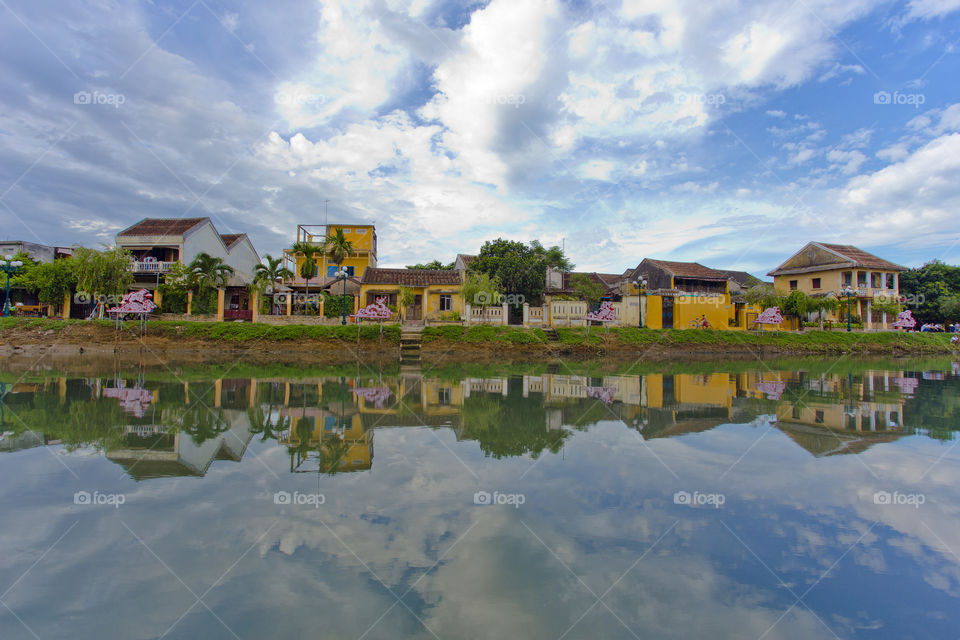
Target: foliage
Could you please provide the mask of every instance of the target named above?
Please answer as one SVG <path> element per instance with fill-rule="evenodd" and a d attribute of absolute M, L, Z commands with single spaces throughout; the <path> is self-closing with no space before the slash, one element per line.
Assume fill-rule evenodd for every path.
<path fill-rule="evenodd" d="M 82 291 L 95 296 L 100 295 L 122 295 L 135 280 L 129 269 L 130 261 L 130 253 L 122 247 L 118 247 L 99 250 L 80 247 L 74 251 L 73 256 L 69 259 L 76 278 L 76 286 L 78 291 Z"/>
<path fill-rule="evenodd" d="M 352 242 L 346 238 L 342 229 L 338 228 L 334 233 L 325 240 L 323 247 L 323 251 L 332 262 L 337 265 L 341 265 L 348 255 L 354 252 L 354 246 Z"/>
<path fill-rule="evenodd" d="M 319 245 L 309 242 L 301 241 L 293 244 L 290 250 L 296 254 L 302 255 L 304 259 L 300 264 L 299 275 L 306 280 L 308 294 L 310 280 L 317 276 L 317 270 L 316 255 L 322 253 L 324 249 L 323 245 Z"/>
<path fill-rule="evenodd" d="M 783 295 L 774 288 L 772 284 L 762 283 L 749 288 L 744 292 L 744 296 L 750 304 L 758 305 L 763 309 L 782 305 Z"/>
<path fill-rule="evenodd" d="M 254 283 L 261 291 L 268 292 L 279 283 L 286 279 L 290 279 L 294 277 L 293 272 L 288 268 L 282 266 L 283 258 L 274 258 L 270 254 L 266 254 L 263 261 L 254 267 Z"/>
<path fill-rule="evenodd" d="M 440 260 L 434 259 L 433 261 L 426 263 L 421 263 L 413 265 L 407 265 L 406 269 L 433 270 L 453 270 L 455 262 L 445 263 L 441 262 Z"/>
<path fill-rule="evenodd" d="M 189 263 L 188 268 L 191 278 L 191 282 L 200 290 L 225 286 L 229 276 L 236 272 L 233 268 L 224 262 L 222 258 L 212 256 L 206 253 L 201 252 Z"/>
<path fill-rule="evenodd" d="M 573 270 L 575 265 L 565 256 L 563 250 L 560 246 L 554 245 L 548 248 L 544 247 L 539 240 L 531 240 L 530 247 L 534 254 L 539 257 L 545 267 L 552 267 L 560 271 L 564 271 L 568 272 Z"/>
<path fill-rule="evenodd" d="M 948 322 L 953 322 L 960 318 L 960 294 L 954 293 L 940 298 L 939 305 L 940 315 Z"/>
<path fill-rule="evenodd" d="M 482 307 L 495 304 L 499 297 L 502 288 L 496 277 L 491 277 L 489 274 L 480 272 L 466 272 L 464 279 L 464 283 L 461 289 L 461 293 L 465 302 L 470 305 Z"/>
<path fill-rule="evenodd" d="M 591 279 L 587 274 L 581 273 L 571 274 L 570 283 L 579 298 L 587 302 L 591 305 L 594 305 L 600 301 L 604 292 L 604 287 L 599 283 Z"/>
<path fill-rule="evenodd" d="M 202 315 L 216 314 L 218 303 L 218 293 L 216 289 L 208 288 L 201 288 L 194 292 L 191 307 L 191 314 Z"/>
<path fill-rule="evenodd" d="M 401 285 L 398 290 L 397 301 L 397 307 L 401 310 L 402 316 L 405 316 L 407 308 L 415 303 L 415 294 L 412 288 Z"/>
<path fill-rule="evenodd" d="M 563 268 L 572 266 L 557 247 L 546 249 L 536 241 L 529 246 L 521 242 L 499 239 L 484 243 L 477 257 L 469 265 L 469 271 L 475 273 L 484 273 L 498 281 L 505 293 L 522 295 L 529 304 L 540 304 L 545 284 L 546 270 L 547 266 L 557 266 Z"/>
<path fill-rule="evenodd" d="M 160 310 L 163 313 L 185 313 L 187 308 L 188 296 L 186 290 L 176 285 L 160 284 L 160 291 L 161 295 Z"/>
<path fill-rule="evenodd" d="M 960 266 L 948 265 L 937 259 L 918 268 L 910 269 L 899 275 L 900 293 L 910 302 L 914 317 L 921 323 L 949 321 L 940 299 L 960 294 Z M 948 301 L 946 309 L 952 309 Z"/>
<path fill-rule="evenodd" d="M 354 299 L 352 295 L 338 296 L 332 296 L 324 293 L 324 302 L 323 309 L 325 317 L 341 317 L 345 305 L 348 315 L 353 313 Z"/>
<path fill-rule="evenodd" d="M 76 275 L 69 259 L 58 259 L 48 263 L 25 263 L 16 277 L 11 279 L 11 286 L 18 286 L 36 294 L 38 299 L 41 304 L 57 306 L 62 305 L 65 297 L 70 294 L 76 284 Z"/>

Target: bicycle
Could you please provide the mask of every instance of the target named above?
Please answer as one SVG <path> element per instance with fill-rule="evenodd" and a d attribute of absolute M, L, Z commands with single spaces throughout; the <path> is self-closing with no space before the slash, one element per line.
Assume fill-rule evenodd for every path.
<path fill-rule="evenodd" d="M 689 327 L 695 329 L 710 329 L 711 325 L 704 315 L 699 318 L 695 319 L 690 322 Z"/>

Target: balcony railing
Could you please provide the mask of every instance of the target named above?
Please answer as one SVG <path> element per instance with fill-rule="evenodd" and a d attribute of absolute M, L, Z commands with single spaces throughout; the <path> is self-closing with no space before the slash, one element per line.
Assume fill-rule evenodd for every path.
<path fill-rule="evenodd" d="M 136 274 L 149 273 L 147 274 L 164 273 L 169 271 L 176 262 L 163 262 L 159 261 L 153 262 L 137 261 L 130 263 L 130 271 Z"/>

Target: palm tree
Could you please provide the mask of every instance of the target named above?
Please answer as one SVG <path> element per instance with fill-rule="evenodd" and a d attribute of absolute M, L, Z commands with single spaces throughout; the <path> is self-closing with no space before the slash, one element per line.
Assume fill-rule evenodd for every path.
<path fill-rule="evenodd" d="M 354 249 L 353 243 L 345 237 L 342 229 L 336 229 L 335 233 L 327 238 L 323 246 L 323 252 L 329 257 L 331 261 L 339 267 Z"/>
<path fill-rule="evenodd" d="M 309 281 L 316 275 L 317 267 L 315 256 L 324 251 L 324 244 L 315 244 L 311 242 L 303 241 L 298 241 L 292 245 L 291 250 L 294 254 L 302 255 L 304 259 L 300 266 L 300 276 L 306 280 L 306 292 L 309 297 Z"/>
<path fill-rule="evenodd" d="M 234 273 L 234 269 L 220 258 L 201 252 L 187 266 L 191 288 L 197 287 L 198 291 L 205 293 L 207 289 L 225 287 L 228 277 Z M 204 307 L 208 304 L 206 295 L 202 295 Z"/>
<path fill-rule="evenodd" d="M 273 258 L 269 253 L 264 257 L 265 263 L 257 264 L 254 268 L 254 277 L 253 282 L 259 291 L 263 292 L 267 292 L 268 288 L 272 291 L 276 284 L 286 279 L 290 279 L 294 277 L 293 273 L 289 268 L 281 266 L 283 258 Z"/>
<path fill-rule="evenodd" d="M 338 228 L 333 235 L 327 237 L 323 245 L 323 251 L 330 261 L 339 267 L 354 250 L 353 243 L 345 237 L 343 230 Z M 343 298 L 341 298 L 341 305 L 345 304 Z"/>
<path fill-rule="evenodd" d="M 222 258 L 210 256 L 208 253 L 200 253 L 189 263 L 188 268 L 193 280 L 199 287 L 220 287 L 225 286 L 229 275 L 231 275 L 236 271 L 232 267 L 224 262 Z"/>

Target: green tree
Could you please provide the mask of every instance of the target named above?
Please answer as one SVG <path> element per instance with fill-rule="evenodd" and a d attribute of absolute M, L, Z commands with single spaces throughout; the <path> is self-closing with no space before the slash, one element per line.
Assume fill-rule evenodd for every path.
<path fill-rule="evenodd" d="M 532 251 L 543 263 L 547 267 L 552 267 L 560 271 L 567 272 L 572 271 L 575 265 L 566 257 L 561 246 L 555 245 L 548 248 L 544 247 L 539 240 L 531 240 L 530 247 Z"/>
<path fill-rule="evenodd" d="M 905 299 L 906 305 L 910 307 L 914 316 L 919 323 L 937 322 L 945 320 L 940 302 L 941 298 L 960 293 L 960 266 L 948 265 L 937 259 L 918 268 L 910 269 L 899 275 L 899 285 L 900 293 Z"/>
<path fill-rule="evenodd" d="M 339 267 L 350 254 L 354 252 L 354 246 L 352 242 L 345 237 L 343 230 L 338 228 L 334 233 L 325 240 L 323 247 L 323 251 L 331 262 Z"/>
<path fill-rule="evenodd" d="M 76 277 L 77 290 L 97 297 L 101 295 L 120 296 L 133 284 L 134 278 L 130 268 L 130 253 L 122 247 L 108 248 L 101 250 L 79 247 L 70 259 L 72 269 Z M 101 305 L 98 316 L 103 317 L 104 310 Z"/>
<path fill-rule="evenodd" d="M 289 268 L 282 266 L 283 258 L 274 258 L 269 254 L 265 254 L 264 261 L 254 266 L 254 274 L 253 283 L 258 292 L 272 292 L 277 284 L 281 283 L 284 279 L 289 279 L 293 277 L 293 273 Z"/>
<path fill-rule="evenodd" d="M 487 273 L 475 272 L 466 272 L 464 279 L 464 283 L 461 290 L 461 294 L 465 302 L 474 306 L 484 307 L 490 305 L 496 304 L 501 292 L 502 287 L 496 277 L 491 277 Z"/>
<path fill-rule="evenodd" d="M 809 297 L 808 312 L 816 312 L 818 316 L 820 330 L 824 329 L 824 311 L 835 311 L 839 306 L 839 300 L 835 297 L 831 295 L 824 295 L 826 296 L 814 297 Z"/>
<path fill-rule="evenodd" d="M 18 286 L 36 294 L 40 303 L 59 307 L 76 285 L 76 277 L 70 259 L 58 259 L 48 263 L 25 263 L 21 273 L 11 280 L 11 286 Z"/>
<path fill-rule="evenodd" d="M 476 273 L 485 273 L 500 282 L 505 293 L 522 295 L 530 304 L 539 304 L 543 294 L 546 272 L 546 265 L 543 257 L 522 242 L 499 239 L 485 242 L 476 258 L 470 263 L 469 271 Z"/>
<path fill-rule="evenodd" d="M 570 277 L 570 283 L 576 295 L 591 305 L 597 304 L 602 298 L 604 291 L 604 287 L 599 283 L 590 278 L 587 274 L 580 273 L 574 274 Z"/>
<path fill-rule="evenodd" d="M 948 322 L 954 322 L 960 319 L 960 294 L 955 293 L 941 297 L 939 301 L 940 312 L 941 318 Z"/>
<path fill-rule="evenodd" d="M 411 265 L 407 265 L 406 269 L 433 270 L 452 270 L 454 266 L 454 262 L 444 263 L 436 259 L 430 262 Z"/>
<path fill-rule="evenodd" d="M 758 305 L 763 309 L 774 307 L 780 307 L 782 312 L 782 306 L 784 303 L 784 298 L 783 294 L 775 289 L 772 284 L 762 283 L 749 288 L 744 292 L 744 296 L 750 304 Z"/>
<path fill-rule="evenodd" d="M 190 275 L 189 280 L 195 291 L 194 302 L 191 309 L 193 313 L 201 314 L 215 312 L 217 306 L 215 289 L 226 286 L 228 276 L 234 273 L 234 269 L 225 263 L 221 258 L 211 256 L 205 253 L 199 253 L 187 266 Z"/>
<path fill-rule="evenodd" d="M 782 314 L 786 317 L 793 317 L 797 319 L 799 330 L 803 331 L 803 323 L 807 314 L 811 309 L 811 299 L 805 292 L 798 290 L 794 290 L 784 297 L 781 309 Z"/>
<path fill-rule="evenodd" d="M 398 311 L 401 317 L 401 323 L 405 320 L 407 308 L 415 303 L 415 294 L 412 288 L 405 286 L 400 286 L 398 290 L 397 301 Z"/>
<path fill-rule="evenodd" d="M 306 283 L 306 292 L 309 297 L 309 292 L 310 280 L 317 275 L 317 269 L 316 256 L 323 253 L 324 249 L 324 245 L 303 241 L 292 244 L 291 250 L 294 254 L 303 256 L 303 260 L 300 265 L 299 271 L 299 275 L 305 279 Z"/>

